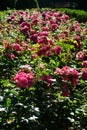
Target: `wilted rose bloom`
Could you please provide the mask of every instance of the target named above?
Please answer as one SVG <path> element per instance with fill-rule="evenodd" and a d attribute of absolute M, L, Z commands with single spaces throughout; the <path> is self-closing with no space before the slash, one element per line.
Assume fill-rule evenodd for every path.
<path fill-rule="evenodd" d="M 82 64 L 83 67 L 87 67 L 87 60 L 85 61 L 83 61 Z"/>
<path fill-rule="evenodd" d="M 20 88 L 24 88 L 31 87 L 33 83 L 34 76 L 32 72 L 27 73 L 23 72 L 19 72 L 15 75 L 14 80 L 16 84 L 17 82 L 17 86 Z"/>
<path fill-rule="evenodd" d="M 56 55 L 59 55 L 61 53 L 62 49 L 60 46 L 56 46 L 53 51 L 54 51 L 55 56 Z"/>
<path fill-rule="evenodd" d="M 79 60 L 83 61 L 85 58 L 85 52 L 84 51 L 80 51 L 76 54 L 76 58 Z"/>
<path fill-rule="evenodd" d="M 82 78 L 83 80 L 87 80 L 87 68 L 82 68 L 81 73 L 82 71 Z"/>

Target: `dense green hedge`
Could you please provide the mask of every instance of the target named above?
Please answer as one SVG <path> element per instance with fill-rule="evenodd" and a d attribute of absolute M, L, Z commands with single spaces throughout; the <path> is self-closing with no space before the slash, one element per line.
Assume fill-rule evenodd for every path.
<path fill-rule="evenodd" d="M 87 11 L 79 10 L 74 9 L 62 8 L 57 8 L 57 10 L 60 10 L 68 14 L 71 18 L 75 18 L 80 22 L 86 22 L 87 20 Z"/>

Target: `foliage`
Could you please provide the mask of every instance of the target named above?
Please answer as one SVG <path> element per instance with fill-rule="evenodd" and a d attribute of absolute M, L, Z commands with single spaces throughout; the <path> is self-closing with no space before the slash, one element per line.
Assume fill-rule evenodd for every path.
<path fill-rule="evenodd" d="M 87 33 L 87 23 L 80 23 L 74 19 L 70 19 L 69 15 L 68 15 L 63 12 L 54 10 L 46 9 L 39 10 L 37 9 L 30 10 L 10 10 L 1 12 L 0 19 L 0 94 L 0 130 L 18 130 L 22 129 L 29 130 L 49 130 L 53 129 L 58 130 L 86 130 L 87 126 L 86 121 L 87 123 L 87 39 L 86 41 Z"/>

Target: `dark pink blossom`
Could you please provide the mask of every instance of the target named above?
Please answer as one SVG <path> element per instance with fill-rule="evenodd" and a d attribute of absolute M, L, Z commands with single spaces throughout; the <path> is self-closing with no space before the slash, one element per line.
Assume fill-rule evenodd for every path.
<path fill-rule="evenodd" d="M 25 33 L 30 30 L 30 23 L 26 22 L 22 22 L 20 25 L 21 28 L 20 29 L 21 32 L 24 33 Z"/>
<path fill-rule="evenodd" d="M 36 43 L 37 41 L 38 35 L 37 34 L 33 34 L 30 36 L 30 40 Z"/>
<path fill-rule="evenodd" d="M 83 61 L 85 58 L 85 52 L 84 51 L 80 51 L 76 54 L 76 58 L 79 60 Z"/>
<path fill-rule="evenodd" d="M 38 35 L 41 36 L 48 36 L 49 32 L 47 31 L 41 31 L 43 32 L 39 32 Z"/>
<path fill-rule="evenodd" d="M 40 44 L 48 44 L 48 40 L 46 36 L 42 36 L 40 37 L 39 37 L 37 42 Z"/>
<path fill-rule="evenodd" d="M 82 66 L 84 67 L 87 67 L 87 60 L 86 60 L 82 62 Z"/>
<path fill-rule="evenodd" d="M 59 55 L 61 53 L 62 49 L 60 46 L 56 46 L 53 50 L 55 55 Z"/>
<path fill-rule="evenodd" d="M 22 49 L 23 48 L 19 45 L 21 44 L 15 43 L 12 44 L 12 49 L 15 51 L 21 51 Z"/>
<path fill-rule="evenodd" d="M 10 57 L 9 58 L 13 60 L 15 57 L 16 56 L 12 53 L 6 53 L 6 56 Z"/>
<path fill-rule="evenodd" d="M 82 68 L 81 73 L 82 71 L 82 78 L 83 80 L 87 80 L 87 68 Z"/>
<path fill-rule="evenodd" d="M 52 24 L 51 27 L 52 32 L 53 31 L 58 28 L 58 24 Z"/>

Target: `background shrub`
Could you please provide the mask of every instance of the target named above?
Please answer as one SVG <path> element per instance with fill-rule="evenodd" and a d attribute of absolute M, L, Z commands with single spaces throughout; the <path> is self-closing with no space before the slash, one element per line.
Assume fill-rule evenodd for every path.
<path fill-rule="evenodd" d="M 72 18 L 76 18 L 76 20 L 78 20 L 80 22 L 86 22 L 87 20 L 87 12 L 82 10 L 71 9 L 67 8 L 59 8 L 56 10 L 60 10 L 64 12 L 70 16 Z"/>

